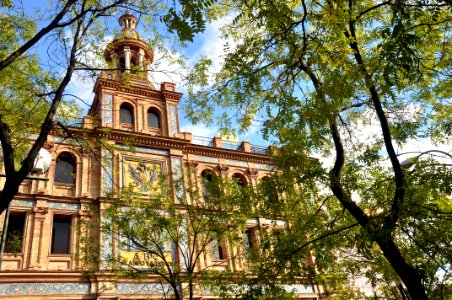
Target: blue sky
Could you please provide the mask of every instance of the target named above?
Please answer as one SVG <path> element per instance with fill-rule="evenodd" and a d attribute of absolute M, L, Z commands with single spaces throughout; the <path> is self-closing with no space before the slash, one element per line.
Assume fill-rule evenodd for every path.
<path fill-rule="evenodd" d="M 187 43 L 186 47 L 177 47 L 177 54 L 186 57 L 189 65 L 193 64 L 202 56 L 208 56 L 216 63 L 214 67 L 218 72 L 221 61 L 220 57 L 224 42 L 220 38 L 220 33 L 219 28 L 222 22 L 214 22 L 207 25 L 205 32 L 197 35 L 192 43 Z M 92 92 L 93 80 L 87 80 L 76 73 L 66 92 L 77 95 L 84 101 L 78 101 L 85 114 L 89 108 L 85 103 L 91 104 L 94 96 Z M 194 135 L 212 137 L 218 134 L 218 130 L 215 126 L 200 124 L 194 125 L 186 118 L 182 107 L 185 97 L 185 95 L 180 104 L 179 114 L 181 131 L 190 131 Z M 28 0 L 23 1 L 24 8 L 27 14 L 38 17 L 42 15 L 48 15 L 47 6 L 49 1 L 41 0 L 38 1 Z M 48 53 L 48 41 L 51 39 L 43 39 L 32 51 L 37 52 L 45 66 L 53 66 L 53 71 L 55 71 L 55 60 L 54 53 Z M 263 139 L 258 126 L 253 126 L 247 133 L 239 136 L 239 141 L 246 140 L 253 144 L 266 146 L 270 143 Z M 175 76 L 169 77 L 159 73 L 153 73 L 153 78 L 155 82 L 170 81 L 176 82 L 178 86 L 178 91 L 184 93 L 185 89 L 180 82 L 180 79 Z M 116 16 L 108 20 L 108 26 L 112 29 L 120 30 L 117 20 L 124 12 L 122 9 Z M 166 70 L 175 70 L 179 67 L 162 63 L 160 67 Z M 146 33 L 140 25 L 138 31 L 142 37 L 146 37 Z M 158 51 L 154 48 L 155 56 L 157 60 L 159 56 Z M 157 89 L 159 85 L 156 84 Z"/>

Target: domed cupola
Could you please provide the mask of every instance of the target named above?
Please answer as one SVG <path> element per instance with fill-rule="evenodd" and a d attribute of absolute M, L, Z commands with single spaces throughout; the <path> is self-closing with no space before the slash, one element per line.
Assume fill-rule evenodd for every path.
<path fill-rule="evenodd" d="M 138 19 L 127 11 L 126 13 L 119 18 L 119 23 L 122 28 L 121 32 L 116 35 L 113 41 L 109 43 L 104 53 L 105 60 L 110 64 L 111 68 L 116 69 L 122 73 L 127 73 L 136 74 L 141 79 L 147 79 L 147 72 L 153 61 L 153 50 L 146 42 L 141 39 L 139 34 L 136 30 Z"/>

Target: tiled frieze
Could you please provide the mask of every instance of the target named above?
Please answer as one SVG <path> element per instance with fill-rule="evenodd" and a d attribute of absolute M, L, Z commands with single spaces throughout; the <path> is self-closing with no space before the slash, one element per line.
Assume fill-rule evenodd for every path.
<path fill-rule="evenodd" d="M 147 147 L 133 147 L 133 152 L 141 152 L 153 154 L 164 155 L 168 155 L 169 153 L 169 151 L 168 150 L 164 150 Z M 125 151 L 130 151 L 131 149 L 129 146 L 121 144 L 116 144 L 116 146 L 120 149 L 127 150 Z"/>
<path fill-rule="evenodd" d="M 118 283 L 116 286 L 116 292 L 119 294 L 160 294 L 162 295 L 173 294 L 173 293 L 169 284 L 152 283 L 148 284 L 126 283 Z"/>
<path fill-rule="evenodd" d="M 248 163 L 245 161 L 231 160 L 227 159 L 226 161 L 225 159 L 225 163 L 228 165 L 233 166 L 244 167 L 248 167 Z"/>
<path fill-rule="evenodd" d="M 219 162 L 218 158 L 205 156 L 197 155 L 195 157 L 196 162 L 197 161 L 205 162 L 209 163 L 213 163 L 218 164 Z"/>
<path fill-rule="evenodd" d="M 66 203 L 56 202 L 50 201 L 52 202 L 48 202 L 48 207 L 54 209 L 68 210 L 72 210 L 76 211 L 80 210 L 81 206 L 80 204 L 74 203 Z"/>
<path fill-rule="evenodd" d="M 14 207 L 32 207 L 36 205 L 36 201 L 34 200 L 16 200 L 18 199 L 11 201 L 11 206 Z"/>
<path fill-rule="evenodd" d="M 263 164 L 255 163 L 255 168 L 259 169 L 272 171 L 276 169 L 277 168 L 273 165 L 271 165 Z"/>
<path fill-rule="evenodd" d="M 288 292 L 292 292 L 296 294 L 303 293 L 314 293 L 314 289 L 312 285 L 294 284 L 287 284 L 285 285 L 280 285 L 282 288 Z"/>
<path fill-rule="evenodd" d="M 0 295 L 47 295 L 70 294 L 86 294 L 90 293 L 91 286 L 90 283 L 64 283 L 60 282 L 42 283 L 33 283 L 27 282 L 25 283 L 0 283 Z"/>

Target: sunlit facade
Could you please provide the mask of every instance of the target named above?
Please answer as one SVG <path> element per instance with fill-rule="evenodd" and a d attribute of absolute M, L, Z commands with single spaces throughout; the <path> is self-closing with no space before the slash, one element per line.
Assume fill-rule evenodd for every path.
<path fill-rule="evenodd" d="M 119 20 L 122 30 L 108 46 L 105 52 L 105 59 L 114 71 L 105 71 L 101 73 L 94 86 L 95 98 L 81 129 L 99 141 L 89 148 L 81 148 L 73 140 L 54 135 L 50 135 L 42 153 L 40 164 L 22 185 L 15 199 L 11 204 L 4 251 L 1 264 L 0 299 L 138 299 L 171 297 L 171 292 L 165 296 L 165 287 L 156 283 L 152 276 L 147 280 L 139 282 L 109 277 L 105 264 L 97 265 L 99 272 L 86 272 L 83 262 L 84 248 L 90 239 L 99 241 L 99 257 L 121 255 L 119 249 L 115 249 L 114 238 L 86 225 L 94 222 L 93 207 L 101 212 L 107 204 L 109 195 L 118 194 L 122 187 L 133 184 L 145 194 L 159 189 L 157 177 L 160 173 L 169 175 L 172 182 L 178 181 L 184 170 L 190 168 L 198 178 L 208 179 L 207 170 L 219 176 L 234 179 L 241 184 L 256 186 L 259 181 L 266 179 L 274 168 L 265 148 L 255 146 L 245 141 L 240 143 L 223 140 L 219 137 L 210 138 L 198 137 L 196 133 L 180 132 L 178 104 L 182 96 L 174 83 L 164 82 L 156 87 L 147 79 L 147 71 L 153 60 L 153 51 L 140 37 L 136 30 L 137 20 L 133 15 L 125 14 Z M 241 261 L 227 259 L 233 250 L 227 243 L 211 243 L 211 250 L 203 261 L 204 267 L 214 263 L 224 269 L 235 270 L 242 268 Z M 250 247 L 255 247 L 259 244 L 258 228 L 269 228 L 271 222 L 264 218 L 256 218 L 248 221 L 243 241 Z M 304 299 L 320 299 L 323 292 L 321 287 L 310 281 L 285 287 Z M 123 253 L 124 259 L 135 260 L 146 267 L 147 258 L 131 253 Z M 196 299 L 211 299 L 215 297 L 199 290 Z M 0 221 L 4 224 L 5 212 Z M 101 145 L 109 145 L 109 151 Z M 0 183 L 4 184 L 4 178 L 0 178 Z"/>

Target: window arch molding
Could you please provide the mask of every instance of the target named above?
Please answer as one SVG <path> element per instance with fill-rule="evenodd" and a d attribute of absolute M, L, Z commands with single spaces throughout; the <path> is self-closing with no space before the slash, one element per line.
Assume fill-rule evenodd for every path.
<path fill-rule="evenodd" d="M 230 178 L 231 180 L 239 186 L 245 187 L 246 186 L 250 185 L 250 180 L 246 175 L 239 171 L 235 171 L 231 173 Z"/>
<path fill-rule="evenodd" d="M 146 112 L 147 119 L 146 117 L 147 123 L 147 128 L 150 128 L 161 129 L 162 125 L 162 117 L 161 110 L 158 108 L 154 106 L 149 106 Z"/>
<path fill-rule="evenodd" d="M 209 197 L 219 191 L 213 186 L 208 186 L 212 183 L 214 183 L 214 180 L 220 176 L 213 168 L 205 168 L 201 170 L 200 170 L 198 174 L 199 181 L 202 193 L 205 198 Z"/>
<path fill-rule="evenodd" d="M 124 101 L 120 104 L 119 109 L 119 123 L 129 125 L 134 127 L 135 121 L 134 121 L 136 113 L 135 106 L 131 103 L 127 101 Z"/>
<path fill-rule="evenodd" d="M 77 156 L 73 153 L 69 151 L 63 151 L 57 154 L 55 159 L 54 174 L 53 178 L 55 183 L 59 183 L 72 185 L 76 185 L 77 167 Z"/>
<path fill-rule="evenodd" d="M 275 186 L 274 178 L 271 177 L 271 175 L 267 174 L 259 178 L 258 182 L 260 186 L 264 195 L 264 197 L 267 202 L 271 201 L 271 202 L 279 200 L 278 199 L 278 192 L 276 184 Z"/>

